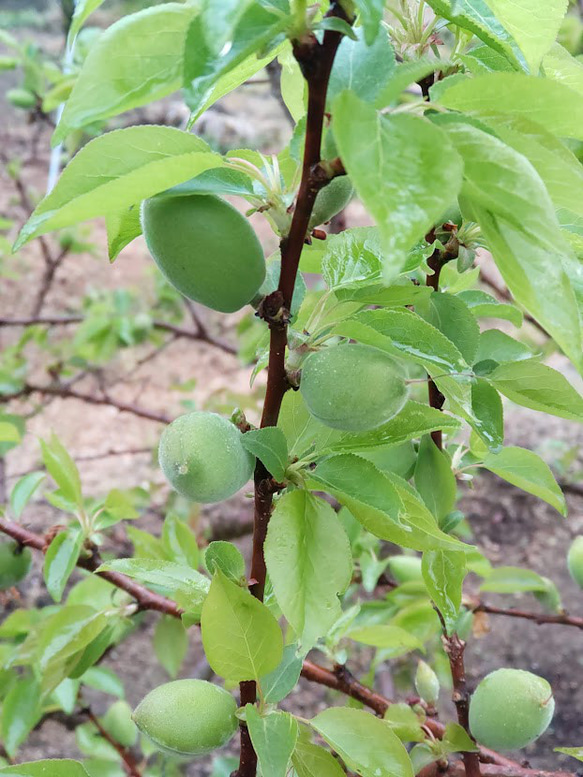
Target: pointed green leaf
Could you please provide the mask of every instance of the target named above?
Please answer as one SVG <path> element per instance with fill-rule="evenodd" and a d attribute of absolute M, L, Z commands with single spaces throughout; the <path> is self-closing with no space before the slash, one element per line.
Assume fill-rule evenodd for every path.
<path fill-rule="evenodd" d="M 180 620 L 168 615 L 162 615 L 158 622 L 154 633 L 153 642 L 154 649 L 159 662 L 172 678 L 176 677 L 184 660 L 188 647 L 188 636 L 183 624 Z"/>
<path fill-rule="evenodd" d="M 220 570 L 215 573 L 208 596 L 203 607 L 201 621 L 202 639 L 206 657 L 214 672 L 231 681 L 257 680 L 275 669 L 280 663 L 283 652 L 283 637 L 278 623 L 264 604 L 226 578 Z"/>
<path fill-rule="evenodd" d="M 133 205 L 123 210 L 106 214 L 106 223 L 109 261 L 113 262 L 124 248 L 137 237 L 142 234 L 142 230 L 140 216 L 140 209 L 137 205 Z"/>
<path fill-rule="evenodd" d="M 8 755 L 14 757 L 19 747 L 26 739 L 40 718 L 41 713 L 40 700 L 41 696 L 39 684 L 34 677 L 21 677 L 16 680 L 4 698 L 2 706 L 2 741 Z"/>
<path fill-rule="evenodd" d="M 287 442 L 284 432 L 278 427 L 267 427 L 266 428 L 248 431 L 241 437 L 244 447 L 261 461 L 269 473 L 279 482 L 284 481 L 288 460 Z"/>
<path fill-rule="evenodd" d="M 480 331 L 477 323 L 469 308 L 459 296 L 442 292 L 434 292 L 430 297 L 427 310 L 421 313 L 426 319 L 452 342 L 459 350 L 467 364 L 472 364 L 477 350 Z"/>
<path fill-rule="evenodd" d="M 162 534 L 162 544 L 170 559 L 177 563 L 185 565 L 197 570 L 199 559 L 199 550 L 196 537 L 194 533 L 186 523 L 173 513 L 169 513 L 165 519 Z"/>
<path fill-rule="evenodd" d="M 56 602 L 61 602 L 64 589 L 77 563 L 83 542 L 83 536 L 81 532 L 73 531 L 64 531 L 57 534 L 50 543 L 45 555 L 43 573 L 46 586 L 49 593 Z"/>
<path fill-rule="evenodd" d="M 270 522 L 265 545 L 265 555 L 267 567 L 276 598 L 284 615 L 300 640 L 304 650 L 308 650 L 325 634 L 341 613 L 338 595 L 344 593 L 350 582 L 352 571 L 352 559 L 348 539 L 332 507 L 327 503 L 303 490 L 296 490 L 285 494 L 278 500 Z"/>
<path fill-rule="evenodd" d="M 494 568 L 480 587 L 481 591 L 503 594 L 508 594 L 528 592 L 543 592 L 547 590 L 547 585 L 545 579 L 530 569 L 523 569 L 516 567 L 506 566 Z"/>
<path fill-rule="evenodd" d="M 494 453 L 498 453 L 503 445 L 504 437 L 504 425 L 502 400 L 496 389 L 488 382 L 481 378 L 477 378 L 472 385 L 472 407 L 473 413 L 478 422 L 474 427 L 489 448 Z"/>
<path fill-rule="evenodd" d="M 423 644 L 417 637 L 404 629 L 390 624 L 379 624 L 377 625 L 365 626 L 353 629 L 348 632 L 347 637 L 360 643 L 389 651 L 390 658 L 394 658 L 403 655 L 413 650 L 420 650 L 424 652 Z"/>
<path fill-rule="evenodd" d="M 53 434 L 48 442 L 41 440 L 42 455 L 45 466 L 65 499 L 81 508 L 83 507 L 80 476 L 77 468 L 73 460 L 58 438 Z"/>
<path fill-rule="evenodd" d="M 0 768 L 0 774 L 15 777 L 90 777 L 82 764 L 76 761 L 64 759 L 49 759 Z"/>
<path fill-rule="evenodd" d="M 299 678 L 303 663 L 302 657 L 297 652 L 297 644 L 293 643 L 285 646 L 282 659 L 279 665 L 271 672 L 261 678 L 261 687 L 264 701 L 269 704 L 275 704 L 283 700 L 293 689 L 296 685 Z"/>
<path fill-rule="evenodd" d="M 68 46 L 72 46 L 73 43 L 79 31 L 87 19 L 105 0 L 76 0 L 74 13 L 68 33 Z"/>
<path fill-rule="evenodd" d="M 429 594 L 443 617 L 449 634 L 454 632 L 461 606 L 463 581 L 467 572 L 465 554 L 453 551 L 436 550 L 424 552 L 422 562 L 422 570 L 423 578 Z"/>
<path fill-rule="evenodd" d="M 383 87 L 390 78 L 396 64 L 395 55 L 385 28 L 381 27 L 371 44 L 364 39 L 363 28 L 356 29 L 357 39 L 353 40 L 347 37 L 343 38 L 335 57 L 327 92 L 327 102 L 330 106 L 333 101 L 340 93 L 346 89 L 352 90 L 358 98 L 368 103 L 374 103 Z"/>
<path fill-rule="evenodd" d="M 448 454 L 438 448 L 430 436 L 424 436 L 419 447 L 414 476 L 416 489 L 429 509 L 441 525 L 444 518 L 454 509 L 457 493 L 456 480 L 451 467 L 451 463 Z"/>
<path fill-rule="evenodd" d="M 296 747 L 292 756 L 292 762 L 298 777 L 342 777 L 345 773 L 337 760 L 333 757 L 331 753 L 320 746 L 307 742 L 300 737 L 297 742 Z"/>
<path fill-rule="evenodd" d="M 34 494 L 37 489 L 46 477 L 45 473 L 39 472 L 32 472 L 20 478 L 13 487 L 10 497 L 10 504 L 13 517 L 18 521 L 24 509 Z"/>
<path fill-rule="evenodd" d="M 262 716 L 259 713 L 255 705 L 247 704 L 245 708 L 246 720 L 249 732 L 254 749 L 257 754 L 262 773 L 271 777 L 286 777 L 289 761 L 295 746 L 298 735 L 298 724 L 294 717 L 289 713 L 278 711 Z"/>

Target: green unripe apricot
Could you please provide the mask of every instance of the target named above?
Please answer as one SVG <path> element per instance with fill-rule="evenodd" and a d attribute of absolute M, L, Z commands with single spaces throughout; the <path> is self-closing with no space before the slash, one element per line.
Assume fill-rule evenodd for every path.
<path fill-rule="evenodd" d="M 237 707 L 235 700 L 226 690 L 214 684 L 202 680 L 186 679 L 167 683 L 152 690 L 140 703 L 134 712 L 133 718 L 138 728 L 162 751 L 181 756 L 197 756 L 206 754 L 226 744 L 237 730 L 238 722 L 235 714 Z"/>
<path fill-rule="evenodd" d="M 555 706 L 551 687 L 546 680 L 530 672 L 508 668 L 502 668 L 491 673 L 481 681 L 471 698 L 469 718 L 471 732 L 477 741 L 487 747 L 499 750 L 511 750 L 523 748 L 541 736 L 549 725 L 553 716 Z"/>
<path fill-rule="evenodd" d="M 219 197 L 212 195 L 178 195 L 162 194 L 145 201 L 142 208 L 142 227 L 148 248 L 157 265 L 171 284 L 186 297 L 221 312 L 236 312 L 253 299 L 265 278 L 265 260 L 260 243 L 248 221 L 237 209 Z"/>
<path fill-rule="evenodd" d="M 131 708 L 127 702 L 122 700 L 118 700 L 111 705 L 104 716 L 101 721 L 103 727 L 118 743 L 127 748 L 134 746 L 138 736 L 138 730 L 132 718 L 132 712 Z"/>
<path fill-rule="evenodd" d="M 33 92 L 24 88 L 15 88 L 7 91 L 6 96 L 7 100 L 15 107 L 26 109 L 32 109 L 36 104 L 36 98 Z"/>
<path fill-rule="evenodd" d="M 308 227 L 311 229 L 330 220 L 334 216 L 346 207 L 352 198 L 354 193 L 354 189 L 350 180 L 346 175 L 334 177 L 317 195 Z"/>
<path fill-rule="evenodd" d="M 576 583 L 583 589 L 583 534 L 574 539 L 569 549 L 567 557 L 568 568 L 571 576 Z"/>
<path fill-rule="evenodd" d="M 400 555 L 391 556 L 388 562 L 388 567 L 391 574 L 400 585 L 407 582 L 422 580 L 422 563 L 420 558 L 415 556 Z"/>
<path fill-rule="evenodd" d="M 194 501 L 202 503 L 220 502 L 235 494 L 251 477 L 255 462 L 254 458 L 242 445 L 242 434 L 234 424 L 218 414 L 206 412 L 192 412 L 176 419 L 163 432 L 159 447 L 159 463 L 167 479 L 176 491 Z"/>
<path fill-rule="evenodd" d="M 363 344 L 349 344 L 328 347 L 311 354 L 304 363 L 301 376 L 300 390 L 310 413 L 322 423 L 333 428 L 355 432 L 367 431 L 381 426 L 401 410 L 407 399 L 408 389 L 399 367 L 395 361 L 383 351 Z"/>
<path fill-rule="evenodd" d="M 29 572 L 32 562 L 32 555 L 29 548 L 22 548 L 15 542 L 10 541 L 8 542 L 0 542 L 0 590 L 6 590 L 18 584 Z"/>

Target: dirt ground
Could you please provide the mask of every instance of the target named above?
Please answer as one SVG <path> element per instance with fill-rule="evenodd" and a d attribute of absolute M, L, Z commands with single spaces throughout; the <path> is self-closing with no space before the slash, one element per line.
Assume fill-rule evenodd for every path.
<path fill-rule="evenodd" d="M 531 670 L 547 677 L 553 687 L 558 708 L 550 731 L 527 752 L 531 764 L 540 768 L 576 770 L 576 762 L 552 752 L 552 747 L 583 745 L 583 633 L 573 628 L 491 617 L 486 635 L 471 641 L 467 653 L 467 668 L 472 685 L 491 669 L 506 665 Z M 478 543 L 495 564 L 528 566 L 553 579 L 561 590 L 567 611 L 583 615 L 583 595 L 567 574 L 565 555 L 572 538 L 583 531 L 583 497 L 568 493 L 569 517 L 565 520 L 547 505 L 492 476 L 484 475 L 463 493 L 462 504 Z M 6 476 L 8 484 L 19 474 L 40 464 L 37 438 L 55 429 L 79 462 L 85 491 L 89 494 L 102 493 L 111 487 L 157 483 L 161 490 L 154 500 L 161 504 L 166 490 L 149 453 L 87 459 L 110 451 L 154 447 L 160 432 L 160 425 L 107 407 L 95 407 L 73 400 L 54 400 L 29 422 L 25 444 L 8 456 Z M 179 413 L 184 395 L 170 387 L 196 377 L 192 397 L 200 407 L 222 388 L 245 393 L 252 368 L 242 367 L 236 358 L 203 343 L 178 339 L 155 359 L 137 368 L 130 382 L 112 388 L 114 397 L 172 416 Z M 104 225 L 100 221 L 91 226 L 91 239 L 99 246 L 98 256 L 87 254 L 71 256 L 60 268 L 43 313 L 65 315 L 90 288 L 136 287 L 146 296 L 151 295 L 150 262 L 141 238 L 129 246 L 112 266 L 106 261 Z M 289 133 L 289 125 L 266 84 L 247 86 L 220 102 L 200 130 L 224 146 L 252 145 L 268 152 L 279 149 Z M 129 703 L 137 703 L 149 689 L 168 679 L 154 655 L 150 639 L 156 617 L 148 615 L 139 629 L 105 661 L 124 679 Z M 583 433 L 577 425 L 509 405 L 506 409 L 507 443 L 540 450 L 552 459 L 554 450 L 582 447 Z M 18 255 L 18 279 L 2 279 L 0 306 L 2 317 L 28 315 L 43 266 L 36 241 Z M 73 733 L 51 720 L 34 732 L 18 759 L 79 756 Z M 0 78 L 0 138 L 5 154 L 22 155 L 35 128 L 26 127 L 3 100 L 2 94 L 13 85 L 13 73 Z M 241 495 L 218 507 L 205 507 L 192 520 L 202 526 L 236 518 L 247 522 L 251 513 L 251 500 Z M 40 196 L 46 181 L 49 133 L 45 131 L 40 138 L 38 159 L 22 170 L 27 185 Z M 325 690 L 302 683 L 288 701 L 298 714 L 312 715 L 327 696 Z M 191 645 L 180 676 L 199 676 L 206 672 L 196 629 L 191 629 Z M 25 514 L 26 524 L 40 531 L 55 523 L 55 510 L 41 501 Z M 38 605 L 48 603 L 38 564 L 22 592 L 25 602 Z M 22 221 L 23 213 L 5 176 L 0 193 L 0 214 Z M 58 25 L 49 11 L 47 25 L 41 30 L 18 30 L 20 36 L 34 35 L 39 42 L 58 49 Z M 233 341 L 235 320 L 200 310 L 211 331 Z M 180 102 L 173 99 L 140 114 L 139 119 L 156 123 L 170 113 L 180 117 Z M 127 371 L 146 352 L 139 348 L 130 354 L 127 350 L 107 372 L 108 380 Z M 369 222 L 360 205 L 354 202 L 346 215 L 349 226 Z M 274 238 L 259 217 L 254 224 L 268 251 L 274 250 Z M 581 382 L 563 358 L 556 354 L 550 363 L 563 370 L 581 390 Z M 137 525 L 159 532 L 160 517 L 150 512 Z M 207 761 L 188 766 L 188 777 L 210 774 Z M 0 329 L 0 347 L 8 346 L 17 334 L 12 330 Z M 103 710 L 107 698 L 95 692 L 91 699 L 97 713 Z M 95 387 L 93 376 L 77 386 L 89 392 Z M 238 541 L 246 552 L 249 538 Z M 505 605 L 519 601 L 504 597 Z M 493 604 L 504 598 L 491 596 Z M 0 2 L 0 11 L 10 7 Z"/>

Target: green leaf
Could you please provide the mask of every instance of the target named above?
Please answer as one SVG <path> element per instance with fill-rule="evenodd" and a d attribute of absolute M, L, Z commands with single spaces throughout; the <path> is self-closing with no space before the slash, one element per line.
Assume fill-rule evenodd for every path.
<path fill-rule="evenodd" d="M 223 541 L 214 541 L 209 544 L 206 549 L 204 555 L 204 559 L 207 570 L 213 576 L 218 569 L 228 578 L 236 583 L 245 582 L 246 568 L 244 559 L 240 551 L 236 546 L 229 542 Z"/>
<path fill-rule="evenodd" d="M 278 711 L 262 716 L 259 713 L 255 705 L 247 704 L 245 707 L 246 721 L 253 746 L 258 758 L 262 773 L 271 777 L 286 777 L 289 761 L 294 750 L 298 734 L 298 724 L 294 717 L 289 713 Z"/>
<path fill-rule="evenodd" d="M 521 311 L 513 305 L 500 302 L 489 294 L 480 290 L 466 290 L 459 293 L 458 297 L 464 301 L 474 316 L 478 317 L 497 318 L 510 321 L 516 327 L 520 327 L 523 322 L 523 315 Z"/>
<path fill-rule="evenodd" d="M 173 679 L 177 676 L 186 654 L 188 647 L 188 635 L 181 620 L 168 615 L 162 615 L 156 625 L 153 640 L 154 649 L 159 662 Z"/>
<path fill-rule="evenodd" d="M 344 92 L 334 102 L 334 134 L 343 163 L 362 201 L 378 225 L 385 259 L 385 280 L 389 281 L 397 275 L 405 263 L 408 251 L 423 237 L 458 194 L 462 179 L 462 164 L 450 141 L 439 128 L 423 119 L 412 116 L 383 116 L 351 92 Z"/>
<path fill-rule="evenodd" d="M 292 763 L 296 772 L 299 777 L 342 777 L 345 773 L 337 760 L 333 757 L 331 753 L 320 746 L 307 742 L 300 737 L 297 742 L 292 758 Z"/>
<path fill-rule="evenodd" d="M 25 420 L 23 417 L 14 414 L 0 413 L 0 423 L 8 425 L 17 429 L 18 433 L 18 440 L 14 439 L 15 434 L 9 430 L 8 435 L 13 439 L 9 440 L 0 441 L 0 457 L 4 456 L 7 452 L 17 446 L 20 442 L 25 432 Z"/>
<path fill-rule="evenodd" d="M 448 131 L 465 163 L 463 192 L 469 199 L 500 272 L 513 295 L 547 330 L 576 364 L 581 361 L 581 329 L 577 304 L 569 276 L 576 271 L 569 246 L 561 239 L 559 226 L 548 194 L 540 178 L 530 163 L 522 156 L 496 138 L 470 125 L 448 122 Z"/>
<path fill-rule="evenodd" d="M 413 650 L 420 650 L 424 653 L 423 643 L 414 635 L 402 628 L 389 624 L 376 624 L 378 625 L 364 626 L 350 630 L 346 636 L 351 639 L 360 643 L 389 651 L 390 657 L 393 658 L 403 655 Z"/>
<path fill-rule="evenodd" d="M 476 744 L 461 725 L 450 721 L 446 726 L 445 732 L 442 740 L 442 744 L 446 753 L 459 752 L 478 752 L 479 749 Z"/>
<path fill-rule="evenodd" d="M 188 30 L 184 58 L 185 99 L 193 114 L 199 115 L 209 107 L 209 94 L 214 88 L 211 103 L 265 65 L 280 52 L 272 47 L 279 42 L 278 37 L 289 22 L 285 14 L 273 12 L 254 2 L 240 18 L 227 51 L 220 58 L 207 46 L 207 36 L 202 15 L 194 18 Z M 222 94 L 217 96 L 216 91 L 220 80 L 231 76 L 231 86 L 221 89 Z M 241 72 L 235 76 L 233 70 L 241 65 Z M 258 59 L 257 52 L 264 55 L 262 59 Z"/>
<path fill-rule="evenodd" d="M 479 327 L 469 308 L 461 298 L 444 292 L 434 292 L 430 297 L 427 311 L 420 311 L 422 315 L 457 347 L 467 364 L 472 364 L 477 350 L 480 332 Z"/>
<path fill-rule="evenodd" d="M 440 531 L 433 516 L 406 482 L 388 473 L 382 473 L 370 462 L 354 454 L 340 454 L 324 459 L 310 475 L 315 490 L 325 490 L 345 505 L 366 530 L 378 537 L 415 550 L 421 550 L 439 547 L 462 548 L 462 543 Z"/>
<path fill-rule="evenodd" d="M 413 768 L 406 749 L 387 723 L 364 711 L 346 708 L 328 708 L 311 720 L 311 725 L 341 757 L 349 767 L 363 777 L 413 777 Z"/>
<path fill-rule="evenodd" d="M 242 435 L 242 442 L 244 447 L 261 461 L 269 473 L 279 482 L 284 481 L 288 460 L 287 442 L 284 432 L 278 427 L 267 427 L 262 429 L 251 430 Z"/>
<path fill-rule="evenodd" d="M 364 29 L 365 39 L 368 45 L 372 45 L 373 41 L 377 37 L 383 16 L 384 6 L 384 0 L 355 0 L 355 5 L 359 12 L 359 19 Z"/>
<path fill-rule="evenodd" d="M 492 361 L 496 363 L 511 362 L 519 361 L 527 359 L 532 359 L 533 355 L 532 349 L 523 343 L 512 338 L 500 330 L 496 329 L 490 329 L 481 333 L 475 361 L 477 364 L 483 361 Z"/>
<path fill-rule="evenodd" d="M 3 700 L 2 709 L 2 741 L 8 755 L 14 757 L 19 747 L 26 739 L 40 718 L 40 688 L 35 678 L 29 677 L 21 677 L 14 682 Z"/>
<path fill-rule="evenodd" d="M 391 75 L 396 65 L 395 55 L 385 28 L 381 27 L 372 44 L 365 40 L 363 28 L 356 29 L 357 39 L 353 40 L 347 37 L 342 40 L 335 57 L 327 92 L 327 103 L 330 107 L 333 101 L 342 91 L 349 89 L 353 91 L 357 97 L 367 103 L 374 103 Z"/>
<path fill-rule="evenodd" d="M 0 421 L 0 442 L 5 443 L 20 443 L 21 437 L 19 430 L 16 426 L 8 421 Z"/>
<path fill-rule="evenodd" d="M 42 472 L 32 472 L 20 478 L 13 487 L 10 497 L 10 504 L 13 517 L 18 521 L 24 509 L 40 485 L 45 479 L 46 475 Z"/>
<path fill-rule="evenodd" d="M 162 544 L 169 558 L 176 563 L 185 565 L 193 569 L 197 569 L 199 561 L 199 551 L 196 536 L 186 523 L 173 513 L 169 513 L 166 517 L 162 532 Z"/>
<path fill-rule="evenodd" d="M 207 145 L 195 136 L 170 127 L 136 126 L 110 132 L 91 141 L 78 152 L 64 170 L 55 188 L 40 203 L 22 229 L 13 249 L 16 250 L 36 236 L 102 215 L 119 212 L 161 191 L 191 178 L 208 169 L 221 166 L 225 164 L 219 155 L 210 152 Z"/>
<path fill-rule="evenodd" d="M 560 82 L 516 73 L 497 72 L 485 75 L 462 82 L 456 82 L 440 96 L 439 102 L 444 106 L 452 109 L 479 115 L 495 112 L 509 114 L 516 117 L 524 117 L 541 125 L 548 131 L 560 137 L 583 139 L 583 101 L 578 94 Z"/>
<path fill-rule="evenodd" d="M 201 15 L 201 24 L 205 42 L 211 52 L 217 57 L 227 42 L 231 39 L 239 21 L 254 0 L 204 0 Z"/>
<path fill-rule="evenodd" d="M 75 8 L 68 34 L 67 43 L 70 48 L 72 46 L 77 35 L 83 25 L 87 19 L 105 0 L 75 0 Z"/>
<path fill-rule="evenodd" d="M 273 671 L 280 663 L 283 653 L 283 637 L 278 623 L 264 604 L 226 578 L 221 571 L 216 571 L 208 596 L 203 607 L 201 621 L 202 639 L 206 657 L 215 673 L 230 681 L 258 680 L 261 676 Z"/>
<path fill-rule="evenodd" d="M 83 536 L 81 532 L 69 530 L 58 533 L 51 542 L 46 552 L 44 563 L 43 573 L 46 586 L 49 593 L 56 602 L 61 602 L 64 589 L 77 563 L 83 543 Z"/>
<path fill-rule="evenodd" d="M 550 50 L 543 59 L 543 64 L 545 76 L 559 81 L 580 94 L 583 94 L 583 64 L 579 58 L 573 56 L 562 46 L 558 42 L 553 44 Z"/>
<path fill-rule="evenodd" d="M 161 98 L 177 90 L 182 82 L 184 47 L 187 30 L 197 10 L 190 4 L 166 3 L 162 6 L 150 7 L 124 17 L 101 34 L 90 50 L 53 136 L 53 145 L 58 144 L 74 129 L 102 120 Z"/>
<path fill-rule="evenodd" d="M 288 446 L 290 458 L 299 457 L 313 447 L 317 449 L 324 448 L 339 436 L 337 431 L 325 426 L 316 420 L 309 412 L 302 397 L 300 392 L 288 391 L 284 397 L 278 423 L 278 427 L 284 432 Z"/>
<path fill-rule="evenodd" d="M 334 441 L 328 450 L 333 451 L 355 451 L 389 445 L 395 446 L 440 429 L 448 433 L 455 433 L 460 427 L 459 420 L 428 405 L 409 400 L 401 411 L 392 419 L 377 429 L 366 433 L 343 433 L 338 441 Z"/>
<path fill-rule="evenodd" d="M 466 574 L 466 558 L 464 553 L 450 551 L 436 550 L 423 553 L 422 566 L 423 578 L 429 594 L 444 619 L 448 634 L 452 634 L 455 630 L 461 607 L 463 582 Z"/>
<path fill-rule="evenodd" d="M 472 32 L 491 48 L 508 58 L 515 67 L 519 67 L 519 53 L 510 33 L 503 27 L 486 0 L 428 0 L 428 3 L 438 15 L 442 16 L 462 28 Z"/>
<path fill-rule="evenodd" d="M 208 578 L 188 566 L 166 561 L 154 559 L 135 558 L 114 560 L 101 565 L 97 571 L 103 571 L 110 570 L 122 573 L 176 600 L 180 606 L 190 612 L 198 613 L 208 593 L 210 584 Z"/>
<path fill-rule="evenodd" d="M 481 466 L 521 489 L 537 496 L 552 506 L 564 516 L 567 512 L 567 507 L 564 496 L 548 465 L 535 452 L 522 448 L 513 446 L 504 448 L 499 454 L 490 453 Z"/>
<path fill-rule="evenodd" d="M 404 742 L 421 742 L 425 740 L 425 735 L 421 725 L 421 719 L 409 705 L 405 703 L 391 703 L 387 709 L 384 716 L 384 720 L 388 723 L 395 734 Z"/>
<path fill-rule="evenodd" d="M 524 569 L 508 566 L 494 568 L 480 588 L 481 591 L 503 594 L 507 594 L 527 592 L 543 592 L 547 590 L 547 584 L 543 578 L 535 572 L 529 569 Z"/>
<path fill-rule="evenodd" d="M 492 385 L 482 378 L 477 378 L 472 385 L 472 406 L 473 414 L 478 423 L 474 427 L 488 447 L 494 453 L 498 453 L 503 445 L 504 437 L 504 425 L 502 401 L 497 391 Z"/>
<path fill-rule="evenodd" d="M 289 644 L 284 647 L 282 660 L 278 666 L 271 672 L 261 678 L 261 687 L 264 701 L 268 704 L 276 704 L 283 700 L 295 687 L 300 675 L 303 663 L 302 657 L 297 653 L 297 644 Z"/>
<path fill-rule="evenodd" d="M 76 761 L 65 759 L 49 759 L 0 768 L 0 774 L 5 775 L 12 775 L 12 777 L 90 777 L 82 764 Z"/>
<path fill-rule="evenodd" d="M 437 67 L 441 68 L 448 64 L 441 61 L 438 62 L 427 57 L 422 57 L 419 59 L 411 60 L 398 64 L 391 72 L 389 80 L 381 91 L 376 101 L 376 107 L 380 109 L 398 101 L 403 91 L 412 84 L 418 82 L 433 73 Z"/>
<path fill-rule="evenodd" d="M 106 214 L 106 223 L 109 261 L 113 262 L 124 248 L 137 237 L 142 234 L 142 230 L 140 216 L 140 208 L 136 205 L 132 205 L 123 210 Z"/>
<path fill-rule="evenodd" d="M 96 666 L 89 669 L 82 675 L 81 680 L 83 684 L 102 692 L 120 698 L 124 698 L 125 694 L 124 688 L 122 683 L 118 677 L 112 670 L 105 667 Z"/>
<path fill-rule="evenodd" d="M 536 360 L 532 359 L 499 365 L 488 377 L 492 384 L 503 394 L 517 404 L 536 410 L 579 422 L 583 422 L 583 397 L 579 394 L 562 374 Z"/>
<path fill-rule="evenodd" d="M 270 522 L 265 545 L 265 556 L 267 568 L 276 598 L 284 615 L 294 630 L 306 652 L 324 635 L 341 614 L 338 595 L 344 593 L 350 582 L 352 571 L 352 560 L 348 538 L 332 507 L 327 503 L 303 490 L 296 490 L 285 494 L 278 500 Z"/>
<path fill-rule="evenodd" d="M 416 489 L 429 509 L 441 525 L 444 518 L 454 509 L 457 493 L 456 479 L 451 467 L 451 462 L 448 455 L 438 448 L 430 436 L 424 436 L 421 441 L 418 452 L 414 475 Z"/>
<path fill-rule="evenodd" d="M 555 41 L 563 18 L 567 10 L 567 0 L 486 0 L 497 18 L 514 39 L 523 53 L 533 75 L 538 74 L 542 59 Z"/>
<path fill-rule="evenodd" d="M 73 460 L 56 435 L 54 433 L 48 442 L 41 440 L 42 458 L 47 470 L 57 485 L 64 498 L 83 510 L 83 503 L 80 478 L 78 470 Z"/>
<path fill-rule="evenodd" d="M 583 761 L 583 747 L 557 747 L 559 748 L 554 748 L 554 752 L 559 752 L 573 757 L 580 761 Z"/>

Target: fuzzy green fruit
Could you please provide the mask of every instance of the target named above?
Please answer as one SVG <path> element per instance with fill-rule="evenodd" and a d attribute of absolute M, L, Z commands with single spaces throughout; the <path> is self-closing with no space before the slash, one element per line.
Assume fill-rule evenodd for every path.
<path fill-rule="evenodd" d="M 29 548 L 22 549 L 16 542 L 8 541 L 10 542 L 0 542 L 0 590 L 6 590 L 18 584 L 21 580 L 25 578 L 29 571 L 32 563 L 32 555 Z"/>
<path fill-rule="evenodd" d="M 252 476 L 255 458 L 242 445 L 242 434 L 234 424 L 218 414 L 206 412 L 192 412 L 176 419 L 163 432 L 159 447 L 159 463 L 167 479 L 176 491 L 194 501 L 202 503 L 220 502 L 234 495 Z"/>
<path fill-rule="evenodd" d="M 118 743 L 127 748 L 135 745 L 138 735 L 136 725 L 132 719 L 132 712 L 131 708 L 127 702 L 122 700 L 118 700 L 111 705 L 102 719 L 101 723 L 103 727 Z"/>
<path fill-rule="evenodd" d="M 583 589 L 583 534 L 574 539 L 568 551 L 567 560 L 568 568 L 571 576 L 576 583 Z"/>
<path fill-rule="evenodd" d="M 309 224 L 309 228 L 311 229 L 330 220 L 334 216 L 346 207 L 352 198 L 354 193 L 354 189 L 350 180 L 346 175 L 334 177 L 319 193 L 316 198 Z"/>
<path fill-rule="evenodd" d="M 254 298 L 265 277 L 265 260 L 260 243 L 248 221 L 236 208 L 215 195 L 180 195 L 161 194 L 144 202 L 141 217 L 143 231 L 149 251 L 163 274 L 178 291 L 188 298 L 220 312 L 236 312 Z"/>
<path fill-rule="evenodd" d="M 355 432 L 367 431 L 381 426 L 400 411 L 407 400 L 408 389 L 400 369 L 396 362 L 382 350 L 360 344 L 347 344 L 328 347 L 311 354 L 304 363 L 301 376 L 300 390 L 310 413 L 322 423 L 333 428 Z"/>
<path fill-rule="evenodd" d="M 237 730 L 238 722 L 235 714 L 237 707 L 235 700 L 226 690 L 214 684 L 201 680 L 187 679 L 170 682 L 153 689 L 140 703 L 134 712 L 133 719 L 139 729 L 162 751 L 181 756 L 197 756 L 206 754 L 226 744 Z"/>
<path fill-rule="evenodd" d="M 31 109 L 36 105 L 36 98 L 33 92 L 24 88 L 13 88 L 15 89 L 8 90 L 6 94 L 6 99 L 15 107 L 21 108 L 26 110 Z"/>
<path fill-rule="evenodd" d="M 391 574 L 399 584 L 414 581 L 422 580 L 422 563 L 420 558 L 416 556 L 402 555 L 391 556 L 388 562 L 388 567 Z"/>
<path fill-rule="evenodd" d="M 505 668 L 501 668 L 491 673 L 481 681 L 471 698 L 469 718 L 471 732 L 478 742 L 490 748 L 501 750 L 511 750 L 523 748 L 541 736 L 549 725 L 553 716 L 555 706 L 551 687 L 546 680 L 527 671 Z"/>

